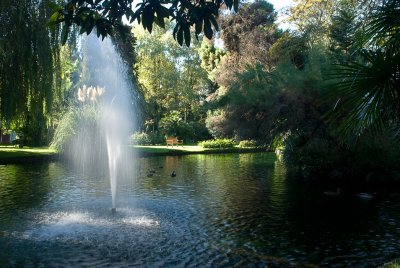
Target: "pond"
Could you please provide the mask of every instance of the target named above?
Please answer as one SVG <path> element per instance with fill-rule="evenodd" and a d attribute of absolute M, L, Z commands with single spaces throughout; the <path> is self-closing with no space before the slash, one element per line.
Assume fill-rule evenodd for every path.
<path fill-rule="evenodd" d="M 99 171 L 84 174 L 76 171 L 69 165 L 61 162 L 24 165 L 12 165 L 0 166 L 0 267 L 20 266 L 25 267 L 108 267 L 112 266 L 169 267 L 292 267 L 300 266 L 305 267 L 314 265 L 326 267 L 373 267 L 400 256 L 400 194 L 377 195 L 372 201 L 361 200 L 352 194 L 344 192 L 338 196 L 327 196 L 319 189 L 308 185 L 288 176 L 284 166 L 270 153 L 254 153 L 250 154 L 234 154 L 169 156 L 132 159 L 136 171 L 131 177 L 118 183 L 117 198 L 117 212 L 112 214 L 109 182 L 106 171 Z M 155 170 L 154 176 L 148 177 L 148 170 Z M 170 175 L 175 169 L 177 177 Z"/>

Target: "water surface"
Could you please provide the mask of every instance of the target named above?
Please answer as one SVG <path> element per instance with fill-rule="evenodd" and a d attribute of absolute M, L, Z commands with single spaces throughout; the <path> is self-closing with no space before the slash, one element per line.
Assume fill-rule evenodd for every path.
<path fill-rule="evenodd" d="M 373 267 L 400 256 L 400 195 L 379 195 L 369 202 L 363 201 L 348 193 L 338 197 L 327 197 L 318 189 L 307 185 L 287 175 L 285 168 L 271 153 L 244 154 L 172 156 L 134 159 L 131 163 L 135 171 L 131 176 L 118 183 L 115 216 L 111 212 L 111 196 L 107 170 L 100 170 L 89 173 L 78 172 L 66 163 L 48 163 L 29 165 L 14 165 L 0 166 L 0 267 L 28 266 L 45 267 L 121 267 L 266 267 L 316 266 L 329 267 Z M 169 176 L 174 169 L 177 174 L 176 178 Z M 152 177 L 148 177 L 149 170 L 156 171 Z"/>

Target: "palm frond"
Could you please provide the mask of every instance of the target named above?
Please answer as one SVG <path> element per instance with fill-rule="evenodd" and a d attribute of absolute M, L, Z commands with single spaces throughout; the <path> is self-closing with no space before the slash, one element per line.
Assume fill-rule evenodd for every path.
<path fill-rule="evenodd" d="M 366 36 L 369 41 L 375 44 L 380 44 L 393 49 L 399 49 L 400 35 L 400 1 L 396 0 L 389 0 L 382 6 L 378 7 L 377 11 L 374 14 L 371 21 L 368 25 L 366 32 Z"/>
<path fill-rule="evenodd" d="M 400 55 L 394 55 L 389 51 L 363 51 L 361 54 L 363 62 L 352 62 L 342 65 L 337 65 L 329 76 L 337 82 L 333 85 L 336 102 L 335 108 L 330 113 L 331 119 L 336 122 L 340 122 L 340 128 L 345 132 L 352 132 L 359 134 L 369 128 L 382 128 L 386 125 L 397 124 L 400 120 Z"/>

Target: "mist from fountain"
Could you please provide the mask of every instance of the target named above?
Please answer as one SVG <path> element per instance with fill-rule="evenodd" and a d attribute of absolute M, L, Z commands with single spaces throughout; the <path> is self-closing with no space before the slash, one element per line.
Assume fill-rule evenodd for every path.
<path fill-rule="evenodd" d="M 76 136 L 69 151 L 70 155 L 77 166 L 81 167 L 84 171 L 108 168 L 108 174 L 111 188 L 112 204 L 112 211 L 115 212 L 118 179 L 133 175 L 133 165 L 128 147 L 130 135 L 134 126 L 134 85 L 128 74 L 128 69 L 110 39 L 106 38 L 102 41 L 93 34 L 82 39 L 82 56 L 83 68 L 80 81 L 85 85 L 78 91 L 78 98 L 85 107 L 83 113 L 91 113 L 93 118 L 88 119 L 90 116 L 81 116 L 78 129 L 82 130 Z"/>

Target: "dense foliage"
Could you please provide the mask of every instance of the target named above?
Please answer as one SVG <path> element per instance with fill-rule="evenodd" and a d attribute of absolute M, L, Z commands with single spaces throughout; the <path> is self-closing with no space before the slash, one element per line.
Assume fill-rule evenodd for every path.
<path fill-rule="evenodd" d="M 291 23 L 297 30 L 282 32 L 276 28 L 272 9 L 265 3 L 245 4 L 239 12 L 239 16 L 231 15 L 225 17 L 222 24 L 222 37 L 227 52 L 213 72 L 218 89 L 206 99 L 210 100 L 212 110 L 207 113 L 207 126 L 212 134 L 217 138 L 252 139 L 267 143 L 283 153 L 283 159 L 293 167 L 297 167 L 300 174 L 307 178 L 334 180 L 349 178 L 354 182 L 368 182 L 380 180 L 398 179 L 399 165 L 398 121 L 399 63 L 398 53 L 399 43 L 399 1 L 302 1 L 289 11 Z M 386 161 L 376 161 L 380 157 Z"/>
<path fill-rule="evenodd" d="M 67 43 L 61 46 L 62 30 L 59 25 L 53 25 L 49 28 L 49 19 L 53 13 L 51 1 L 47 0 L 23 0 L 9 1 L 0 1 L 0 115 L 2 132 L 16 131 L 21 143 L 31 145 L 48 145 L 51 141 L 54 133 L 63 120 L 76 106 L 76 94 L 79 87 L 88 82 L 87 69 L 86 63 L 83 59 L 81 42 L 77 35 L 76 27 L 72 27 Z M 114 34 L 113 41 L 124 60 L 130 63 L 135 60 L 134 47 L 134 38 L 130 35 L 125 35 L 123 41 L 120 35 Z M 133 77 L 133 64 L 129 64 L 128 68 Z"/>
<path fill-rule="evenodd" d="M 163 145 L 165 144 L 165 140 L 164 135 L 156 133 L 150 132 L 151 133 L 139 132 L 135 132 L 131 137 L 131 144 L 134 145 Z"/>
<path fill-rule="evenodd" d="M 206 72 L 201 66 L 200 56 L 195 49 L 178 46 L 171 36 L 169 32 L 160 29 L 154 30 L 150 36 L 141 29 L 135 26 L 134 31 L 137 41 L 136 49 L 138 56 L 136 66 L 138 82 L 146 104 L 146 113 L 143 126 L 139 126 L 142 131 L 162 134 L 166 136 L 174 136 L 178 137 L 186 142 L 206 139 L 210 137 L 204 125 L 204 115 L 206 111 L 201 104 L 209 91 L 211 85 Z M 195 43 L 196 47 L 200 47 L 200 43 Z M 168 24 L 171 29 L 174 24 Z"/>
<path fill-rule="evenodd" d="M 253 140 L 244 140 L 240 141 L 238 146 L 242 148 L 253 148 L 258 146 L 259 144 L 258 145 L 257 141 Z"/>
<path fill-rule="evenodd" d="M 232 148 L 236 146 L 237 144 L 236 142 L 230 139 L 215 139 L 211 140 L 208 140 L 200 142 L 199 145 L 200 146 L 204 148 L 220 148 L 218 149 L 227 148 Z"/>
<path fill-rule="evenodd" d="M 26 143 L 38 145 L 42 145 L 48 141 L 48 135 L 57 116 L 57 112 L 65 108 L 65 99 L 71 84 L 71 74 L 74 68 L 74 64 L 70 56 L 72 52 L 71 47 L 60 48 L 60 32 L 57 26 L 51 30 L 46 26 L 52 10 L 48 7 L 49 1 L 25 0 L 12 1 L 6 0 L 0 2 L 0 18 L 1 22 L 0 35 L 0 112 L 3 131 L 9 129 L 16 130 L 21 139 Z"/>

